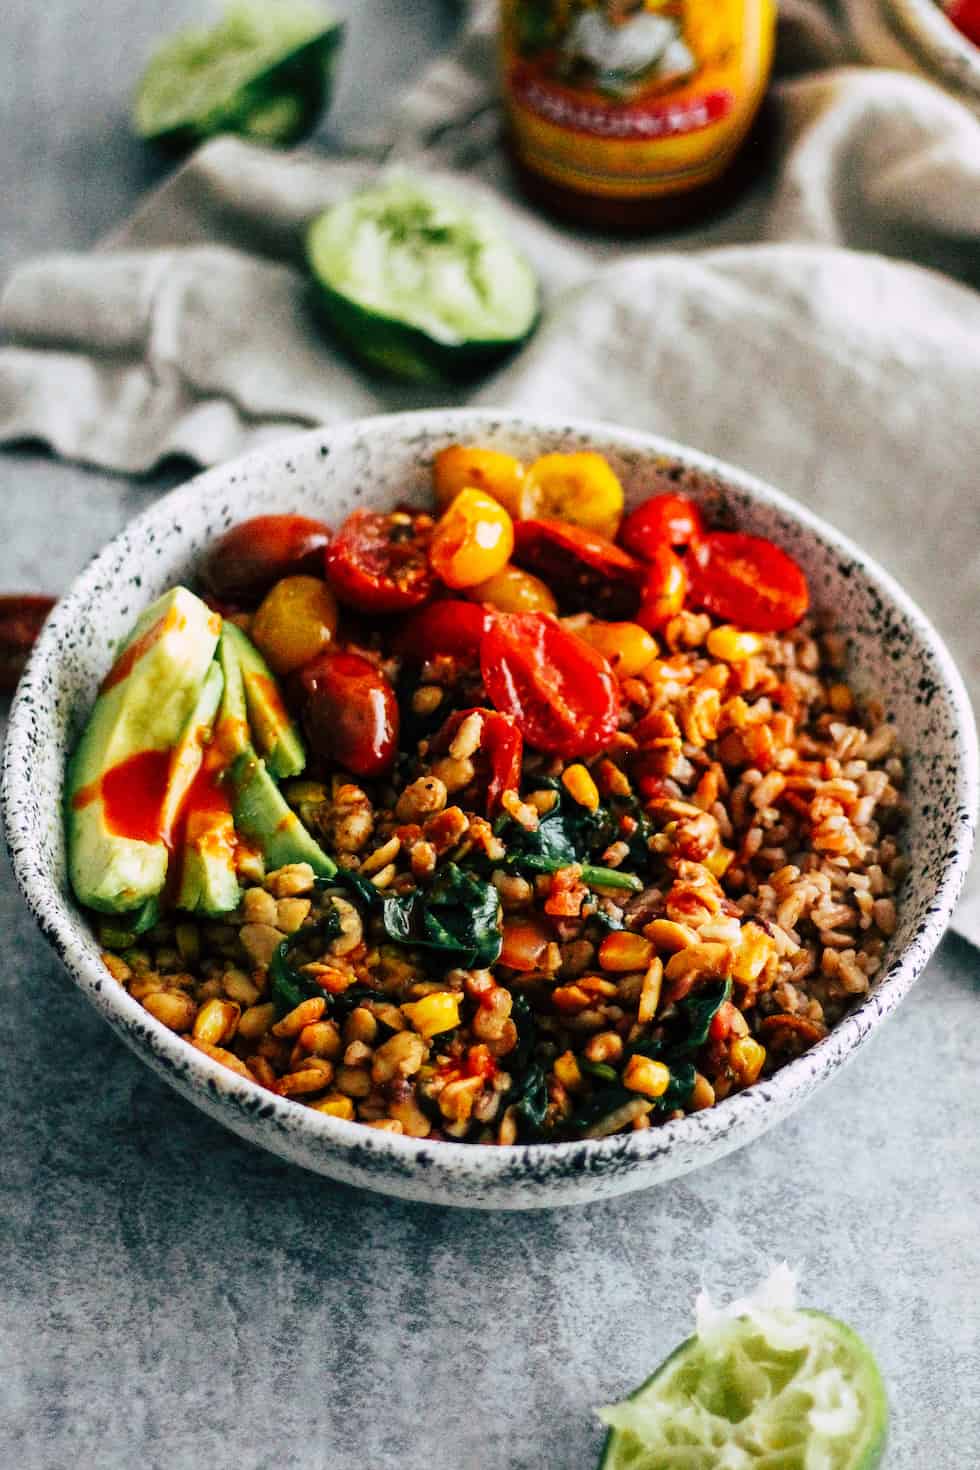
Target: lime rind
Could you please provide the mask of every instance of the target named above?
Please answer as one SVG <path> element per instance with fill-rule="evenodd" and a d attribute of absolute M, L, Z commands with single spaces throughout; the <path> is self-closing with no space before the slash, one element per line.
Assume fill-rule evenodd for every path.
<path fill-rule="evenodd" d="M 494 213 L 440 184 L 397 173 L 325 211 L 312 223 L 307 236 L 307 254 L 323 316 L 347 348 L 368 365 L 399 376 L 419 379 L 466 377 L 482 370 L 531 334 L 538 315 L 538 283 L 532 268 L 509 241 Z"/>
<path fill-rule="evenodd" d="M 291 141 L 313 127 L 326 99 L 334 54 L 342 33 L 342 24 L 318 9 L 299 0 L 236 0 L 214 27 L 184 31 L 164 43 L 150 61 L 139 84 L 134 103 L 134 128 L 146 139 L 186 138 L 199 140 L 223 132 L 235 132 L 274 142 Z"/>
<path fill-rule="evenodd" d="M 881 1377 L 869 1349 L 847 1325 L 825 1314 L 756 1298 L 731 1304 L 736 1311 L 699 1310 L 699 1329 L 627 1400 L 599 1411 L 609 1429 L 600 1470 L 871 1470 L 880 1463 L 887 1427 L 887 1403 Z"/>

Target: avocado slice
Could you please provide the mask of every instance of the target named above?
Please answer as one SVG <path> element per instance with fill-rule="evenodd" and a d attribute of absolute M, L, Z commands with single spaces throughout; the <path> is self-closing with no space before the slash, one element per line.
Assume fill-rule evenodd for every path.
<path fill-rule="evenodd" d="M 241 892 L 236 873 L 236 835 L 234 819 L 230 807 L 226 810 L 212 808 L 188 812 L 181 858 L 181 879 L 177 900 L 177 908 L 217 918 L 236 909 L 241 899 Z"/>
<path fill-rule="evenodd" d="M 319 877 L 332 877 L 337 866 L 323 851 L 287 804 L 262 760 L 253 749 L 246 749 L 236 757 L 231 767 L 230 777 L 234 793 L 234 824 L 239 834 L 262 851 L 268 869 L 275 869 L 286 864 L 308 862 Z"/>
<path fill-rule="evenodd" d="M 259 651 L 237 626 L 226 622 L 221 635 L 230 655 L 234 654 L 241 670 L 248 720 L 255 748 L 263 758 L 271 775 L 277 779 L 285 779 L 301 774 L 306 764 L 305 751 L 297 730 L 284 705 L 275 678 Z"/>
<path fill-rule="evenodd" d="M 185 802 L 202 767 L 205 747 L 210 741 L 224 685 L 224 680 L 220 665 L 213 661 L 208 668 L 197 702 L 172 753 L 166 795 L 161 814 L 161 830 L 167 840 L 172 836 Z"/>
<path fill-rule="evenodd" d="M 138 908 L 164 890 L 169 853 L 159 822 L 169 773 L 170 752 L 180 739 L 197 702 L 217 645 L 222 620 L 188 589 L 177 586 L 160 597 L 139 618 L 104 682 L 68 769 L 66 786 L 69 877 L 79 901 L 101 912 L 124 913 Z"/>
<path fill-rule="evenodd" d="M 247 716 L 243 676 L 233 637 L 229 636 L 232 625 L 224 622 L 218 645 L 217 655 L 223 676 L 223 693 L 214 737 L 215 743 L 229 764 L 239 755 L 253 746 Z"/>

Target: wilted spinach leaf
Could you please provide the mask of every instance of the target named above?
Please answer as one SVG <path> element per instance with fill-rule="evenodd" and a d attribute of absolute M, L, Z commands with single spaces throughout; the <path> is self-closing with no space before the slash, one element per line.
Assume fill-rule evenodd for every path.
<path fill-rule="evenodd" d="M 315 928 L 309 927 L 282 941 L 274 952 L 269 968 L 270 991 L 282 1015 L 292 1009 L 311 996 L 323 996 L 324 992 L 312 977 L 305 975 L 291 964 L 291 954 L 296 945 L 315 936 L 326 942 L 339 936 L 341 930 L 340 917 L 332 905 L 324 913 L 322 918 Z"/>
<path fill-rule="evenodd" d="M 611 814 L 601 807 L 592 813 L 569 798 L 557 782 L 549 779 L 537 782 L 536 786 L 555 790 L 559 796 L 555 806 L 540 818 L 537 828 L 531 831 L 515 823 L 501 824 L 501 832 L 508 847 L 506 865 L 521 874 L 552 873 L 573 864 L 582 864 L 582 880 L 587 884 L 636 890 L 642 887 L 641 881 L 633 874 L 619 870 L 591 865 L 587 860 L 593 852 L 607 846 L 616 836 L 617 826 Z"/>
<path fill-rule="evenodd" d="M 731 980 L 718 979 L 705 984 L 678 1003 L 676 1020 L 672 1023 L 667 1047 L 671 1057 L 685 1057 L 694 1053 L 707 1041 L 712 1020 L 724 1002 L 729 999 L 731 992 Z"/>
<path fill-rule="evenodd" d="M 347 870 L 340 870 L 330 882 L 344 885 L 371 911 L 380 911 L 386 934 L 394 942 L 442 952 L 448 965 L 483 968 L 493 965 L 499 957 L 502 941 L 499 896 L 492 884 L 449 863 L 428 890 L 418 889 L 406 895 L 385 895 L 366 879 Z"/>
<path fill-rule="evenodd" d="M 521 1136 L 540 1137 L 548 1106 L 548 1098 L 546 1076 L 541 1066 L 535 1063 L 530 1066 L 510 1099 L 511 1104 L 515 1107 Z"/>
<path fill-rule="evenodd" d="M 583 1132 L 639 1095 L 617 1086 L 611 1086 L 597 1091 L 581 1103 L 571 1119 L 570 1126 L 577 1131 Z"/>

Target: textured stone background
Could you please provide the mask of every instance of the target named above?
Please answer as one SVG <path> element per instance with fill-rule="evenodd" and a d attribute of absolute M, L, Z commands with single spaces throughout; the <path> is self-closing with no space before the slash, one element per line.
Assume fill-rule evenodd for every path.
<path fill-rule="evenodd" d="M 220 1131 L 148 1074 L 89 1010 L 34 932 L 4 863 L 0 875 L 0 931 L 5 939 L 0 1065 L 0 1466 L 12 1470 L 258 1470 L 576 1470 L 593 1465 L 600 1440 L 592 1407 L 633 1387 L 689 1330 L 691 1301 L 702 1280 L 721 1293 L 743 1290 L 780 1257 L 804 1267 L 806 1301 L 847 1317 L 875 1346 L 894 1409 L 888 1470 L 957 1470 L 980 1463 L 980 1112 L 974 1060 L 980 981 L 977 951 L 950 937 L 910 1000 L 864 1053 L 793 1121 L 707 1172 L 623 1201 L 554 1214 L 480 1215 L 405 1205 L 343 1189 L 279 1164 Z M 0 272 L 36 250 L 86 246 L 122 215 L 158 171 L 125 131 L 126 91 L 160 26 L 198 15 L 192 0 L 156 7 L 117 0 L 53 0 L 48 6 L 5 0 L 0 51 Z M 24 451 L 0 459 L 0 588 L 62 588 L 97 547 L 178 473 L 138 484 L 81 471 Z M 347 0 L 353 22 L 340 95 L 325 140 L 369 119 L 380 97 L 403 80 L 451 33 L 451 7 L 431 0 Z"/>

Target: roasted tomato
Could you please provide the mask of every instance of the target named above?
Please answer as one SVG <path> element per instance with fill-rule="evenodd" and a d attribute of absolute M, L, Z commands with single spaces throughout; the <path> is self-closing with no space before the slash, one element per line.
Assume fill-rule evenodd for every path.
<path fill-rule="evenodd" d="M 549 948 L 555 941 L 554 932 L 547 922 L 536 917 L 509 917 L 504 920 L 502 928 L 503 941 L 499 962 L 506 967 L 525 973 L 540 969 L 547 958 Z"/>
<path fill-rule="evenodd" d="M 448 751 L 463 720 L 472 714 L 479 714 L 483 720 L 480 746 L 472 758 L 477 769 L 478 780 L 485 781 L 487 790 L 486 810 L 489 817 L 497 815 L 501 807 L 501 799 L 505 791 L 519 789 L 522 764 L 523 739 L 516 722 L 510 715 L 483 708 L 472 708 L 453 712 L 432 740 L 431 749 L 433 753 Z"/>
<path fill-rule="evenodd" d="M 530 573 L 508 563 L 497 573 L 485 581 L 467 589 L 467 596 L 503 612 L 547 611 L 557 613 L 557 602 L 550 589 L 541 579 Z"/>
<path fill-rule="evenodd" d="M 322 555 L 330 537 L 330 529 L 320 521 L 297 515 L 266 515 L 253 518 L 232 527 L 209 551 L 202 572 L 202 581 L 214 597 L 233 604 L 254 605 L 275 582 L 288 575 L 322 573 Z"/>
<path fill-rule="evenodd" d="M 567 758 L 593 755 L 605 747 L 617 729 L 620 706 L 617 680 L 606 659 L 587 643 L 562 628 L 554 618 L 544 613 L 499 614 L 485 635 L 481 646 L 481 670 L 486 688 L 496 708 L 513 716 L 525 739 L 537 749 Z"/>
<path fill-rule="evenodd" d="M 479 584 L 502 570 L 510 558 L 514 541 L 513 522 L 507 510 L 488 493 L 468 487 L 460 491 L 436 525 L 432 535 L 429 551 L 430 565 L 443 583 L 453 589 L 463 589 Z"/>
<path fill-rule="evenodd" d="M 955 27 L 975 45 L 980 48 L 980 0 L 952 0 L 951 4 L 947 6 L 946 11 L 947 17 Z"/>
<path fill-rule="evenodd" d="M 442 656 L 473 664 L 478 662 L 482 638 L 493 615 L 475 603 L 458 599 L 446 599 L 431 603 L 412 615 L 399 630 L 394 641 L 396 654 L 422 662 Z"/>
<path fill-rule="evenodd" d="M 394 691 L 385 676 L 368 660 L 351 652 L 326 652 L 302 669 L 298 677 L 302 694 L 304 727 L 312 747 L 321 757 L 338 763 L 354 774 L 363 777 L 378 776 L 390 768 L 397 752 L 399 728 L 399 711 Z"/>
<path fill-rule="evenodd" d="M 664 627 L 669 620 L 683 609 L 688 586 L 688 577 L 684 562 L 670 547 L 662 544 L 653 553 L 648 567 L 641 604 L 635 621 L 646 629 L 655 631 Z"/>
<path fill-rule="evenodd" d="M 632 618 L 638 606 L 644 573 L 641 563 L 599 533 L 559 521 L 547 520 L 527 520 L 515 523 L 515 562 L 542 577 L 553 591 L 563 612 L 589 611 L 600 617 L 613 619 Z"/>
<path fill-rule="evenodd" d="M 715 531 L 708 534 L 687 552 L 686 564 L 690 580 L 689 602 L 741 628 L 762 632 L 777 632 L 791 629 L 803 617 L 809 606 L 808 586 L 802 569 L 787 553 L 767 539 L 738 532 Z"/>
<path fill-rule="evenodd" d="M 553 453 L 542 456 L 531 465 L 527 473 L 527 482 L 538 519 L 556 518 L 610 537 L 615 537 L 623 515 L 624 495 L 620 481 L 605 457 L 595 452 L 582 451 L 574 453 Z"/>
<path fill-rule="evenodd" d="M 420 606 L 432 597 L 434 581 L 427 557 L 433 522 L 431 516 L 405 511 L 383 513 L 360 509 L 348 517 L 326 550 L 327 577 L 340 602 L 362 613 L 379 614 L 399 612 Z"/>
<path fill-rule="evenodd" d="M 250 635 L 277 674 L 286 675 L 307 664 L 333 641 L 338 626 L 338 608 L 333 592 L 322 579 L 305 576 L 291 576 L 278 581 L 264 598 L 252 621 Z"/>
<path fill-rule="evenodd" d="M 509 454 L 473 446 L 453 445 L 438 453 L 435 459 L 433 473 L 435 497 L 440 510 L 446 509 L 461 490 L 469 488 L 483 491 L 501 504 L 515 519 L 534 514 L 533 502 L 527 491 L 524 465 Z"/>
<path fill-rule="evenodd" d="M 621 527 L 619 539 L 623 546 L 638 557 L 650 560 L 659 546 L 682 547 L 692 544 L 704 534 L 704 522 L 699 508 L 694 502 L 681 495 L 665 493 L 647 499 L 627 516 Z"/>
<path fill-rule="evenodd" d="M 32 595 L 10 595 L 0 597 L 0 693 L 12 692 L 16 686 L 31 650 L 44 622 L 54 605 L 54 599 L 46 596 Z"/>

